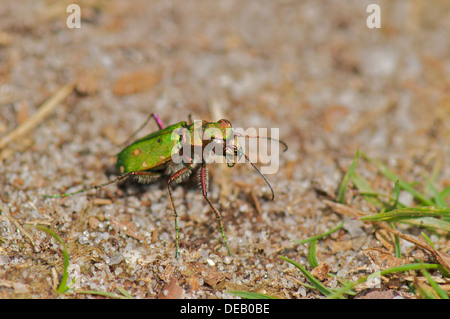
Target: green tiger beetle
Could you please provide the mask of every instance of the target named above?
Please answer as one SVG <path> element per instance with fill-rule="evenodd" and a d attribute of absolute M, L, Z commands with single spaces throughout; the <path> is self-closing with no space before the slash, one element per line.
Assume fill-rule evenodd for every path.
<path fill-rule="evenodd" d="M 198 177 L 203 196 L 216 216 L 228 254 L 231 255 L 221 220 L 221 214 L 214 206 L 208 197 L 208 176 L 205 158 L 201 156 L 207 148 L 216 155 L 222 155 L 226 158 L 228 167 L 233 167 L 235 163 L 234 159 L 243 157 L 258 173 L 269 187 L 274 200 L 274 192 L 269 182 L 261 172 L 249 159 L 235 138 L 239 136 L 245 138 L 260 138 L 277 141 L 284 146 L 284 151 L 288 150 L 286 143 L 269 137 L 251 136 L 243 135 L 236 132 L 228 120 L 222 119 L 216 122 L 196 121 L 188 123 L 184 121 L 165 127 L 157 115 L 152 113 L 141 127 L 134 133 L 132 137 L 153 118 L 157 123 L 159 130 L 135 141 L 121 151 L 117 156 L 117 167 L 121 175 L 110 181 L 74 192 L 55 195 L 44 195 L 44 197 L 57 198 L 65 197 L 101 188 L 133 176 L 140 183 L 150 183 L 162 176 L 170 176 L 167 183 L 168 192 L 174 213 L 176 238 L 175 240 L 176 250 L 175 256 L 177 259 L 179 247 L 179 235 L 177 219 L 178 215 L 173 200 L 171 182 L 179 183 L 187 180 L 193 172 L 198 172 Z"/>

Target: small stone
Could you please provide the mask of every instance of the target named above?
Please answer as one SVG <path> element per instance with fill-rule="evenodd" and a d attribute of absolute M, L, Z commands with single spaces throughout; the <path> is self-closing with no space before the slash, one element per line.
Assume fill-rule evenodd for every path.
<path fill-rule="evenodd" d="M 108 263 L 108 265 L 115 265 L 120 263 L 124 258 L 122 254 L 120 253 L 117 253 L 113 254 L 110 258 L 110 259 Z"/>

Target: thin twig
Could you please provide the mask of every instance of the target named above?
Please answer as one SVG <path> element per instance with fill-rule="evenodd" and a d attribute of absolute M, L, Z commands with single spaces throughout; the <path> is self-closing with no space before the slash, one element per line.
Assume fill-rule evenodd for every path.
<path fill-rule="evenodd" d="M 250 194 L 255 206 L 256 212 L 257 213 L 256 216 L 258 221 L 261 222 L 262 220 L 262 212 L 260 204 L 256 195 L 254 191 L 252 190 L 250 190 Z"/>
<path fill-rule="evenodd" d="M 42 122 L 73 90 L 76 84 L 72 83 L 69 83 L 64 86 L 57 91 L 54 95 L 41 105 L 36 113 L 21 124 L 15 128 L 2 138 L 0 140 L 0 149 L 4 148 L 8 144 L 12 141 L 23 135 L 34 128 Z"/>
<path fill-rule="evenodd" d="M 35 251 L 39 251 L 38 247 L 35 244 L 32 237 L 31 236 L 10 214 L 9 211 L 8 207 L 7 209 L 0 201 L 0 213 L 4 214 L 16 227 L 25 237 L 27 237 Z"/>

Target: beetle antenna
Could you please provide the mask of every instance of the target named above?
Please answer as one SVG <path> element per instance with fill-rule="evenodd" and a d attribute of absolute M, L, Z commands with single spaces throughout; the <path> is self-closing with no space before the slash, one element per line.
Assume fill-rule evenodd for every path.
<path fill-rule="evenodd" d="M 257 136 L 253 136 L 243 135 L 238 133 L 234 133 L 235 137 L 236 136 L 247 138 L 254 138 L 265 139 L 275 141 L 283 145 L 284 147 L 283 153 L 284 151 L 285 153 L 288 149 L 288 147 L 286 143 L 280 140 L 273 138 L 269 137 Z"/>
<path fill-rule="evenodd" d="M 246 154 L 239 150 L 238 151 L 239 156 L 241 153 L 245 158 L 253 167 L 263 179 L 265 182 L 269 187 L 271 191 L 272 195 L 272 199 L 271 200 L 273 201 L 275 196 L 274 193 L 273 189 L 270 184 L 266 177 L 265 177 L 257 167 L 256 165 L 255 165 L 251 162 Z"/>

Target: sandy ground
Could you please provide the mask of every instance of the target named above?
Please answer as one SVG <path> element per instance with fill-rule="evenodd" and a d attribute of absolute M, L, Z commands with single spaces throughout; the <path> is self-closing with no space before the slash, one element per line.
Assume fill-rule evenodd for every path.
<path fill-rule="evenodd" d="M 332 228 L 344 220 L 344 228 L 317 244 L 318 261 L 328 264 L 332 273 L 353 281 L 372 265 L 364 249 L 385 247 L 374 236 L 373 227 L 335 213 L 323 201 L 323 194 L 334 194 L 357 149 L 380 160 L 408 181 L 424 181 L 438 162 L 443 166 L 437 182 L 444 187 L 450 184 L 449 118 L 450 114 L 450 3 L 446 1 L 375 1 L 381 6 L 381 29 L 370 29 L 366 25 L 368 1 L 105 1 L 97 0 L 75 1 L 81 7 L 81 28 L 67 28 L 67 1 L 2 1 L 0 5 L 0 139 L 36 116 L 40 106 L 63 86 L 73 83 L 74 89 L 51 112 L 0 150 L 0 298 L 91 298 L 96 296 L 72 292 L 83 290 L 118 293 L 122 288 L 135 298 L 231 298 L 230 290 L 254 291 L 282 298 L 317 298 L 321 294 L 302 285 L 306 281 L 296 268 L 279 258 L 284 255 L 306 266 L 307 246 L 292 243 Z M 280 137 L 290 148 L 280 155 L 280 169 L 267 177 L 277 195 L 272 203 L 269 189 L 250 165 L 210 165 L 210 199 L 222 213 L 225 232 L 232 254 L 229 258 L 215 217 L 194 181 L 174 188 L 175 205 L 178 209 L 181 247 L 179 259 L 175 259 L 174 220 L 165 180 L 144 186 L 131 182 L 63 199 L 42 198 L 43 194 L 55 194 L 101 183 L 116 176 L 114 155 L 151 112 L 157 113 L 166 125 L 186 121 L 190 113 L 195 119 L 214 120 L 228 118 L 236 128 L 278 128 Z M 75 279 L 70 294 L 55 293 L 64 269 L 59 242 L 31 224 L 42 225 L 56 232 L 66 244 L 70 257 L 69 282 Z M 361 164 L 360 173 L 387 194 L 392 191 L 392 183 L 381 178 L 374 169 Z M 158 128 L 152 121 L 139 135 L 143 136 Z M 402 243 L 405 254 L 412 254 L 413 247 L 407 242 Z M 337 281 L 329 278 L 327 285 L 335 288 Z M 358 207 L 365 212 L 371 207 Z"/>

